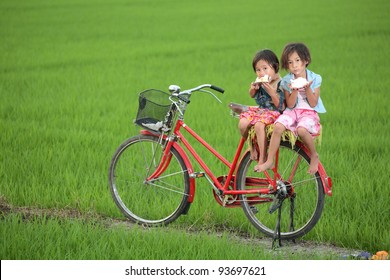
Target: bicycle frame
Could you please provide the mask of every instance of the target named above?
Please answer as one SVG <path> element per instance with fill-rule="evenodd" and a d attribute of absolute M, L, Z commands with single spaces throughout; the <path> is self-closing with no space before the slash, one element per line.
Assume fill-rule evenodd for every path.
<path fill-rule="evenodd" d="M 175 139 L 180 139 L 182 144 L 190 153 L 203 169 L 213 184 L 214 191 L 218 191 L 220 195 L 225 194 L 228 192 L 229 185 L 238 164 L 243 147 L 245 143 L 245 139 L 241 138 L 232 163 L 230 162 L 219 153 L 201 137 L 187 125 L 182 120 L 178 120 L 174 128 L 172 136 L 170 137 L 163 135 L 164 140 L 168 140 L 163 153 L 161 161 L 156 169 L 146 180 L 150 180 L 157 177 L 163 173 L 169 164 L 170 158 L 170 149 L 174 146 L 178 151 L 184 160 L 191 178 L 190 185 L 190 191 L 189 202 L 193 201 L 195 194 L 195 183 L 194 179 L 198 176 L 193 171 L 191 162 L 186 152 L 178 143 Z M 198 154 L 180 130 L 182 128 L 186 131 L 224 164 L 230 170 L 223 186 L 208 166 Z M 148 135 L 154 135 L 158 136 L 160 135 L 147 130 L 141 130 L 141 134 Z"/>
<path fill-rule="evenodd" d="M 178 151 L 184 160 L 191 178 L 190 183 L 190 195 L 187 201 L 192 202 L 195 195 L 195 178 L 203 177 L 203 174 L 198 174 L 194 173 L 191 162 L 185 151 L 178 142 L 178 139 L 182 144 L 199 164 L 207 175 L 210 183 L 218 195 L 229 195 L 252 194 L 269 194 L 277 190 L 277 180 L 281 178 L 277 170 L 278 162 L 278 152 L 275 161 L 274 175 L 272 178 L 267 171 L 264 172 L 266 179 L 260 179 L 264 188 L 255 188 L 247 190 L 236 190 L 235 172 L 239 164 L 240 157 L 246 140 L 241 137 L 232 162 L 230 162 L 225 158 L 185 123 L 179 119 L 176 123 L 171 136 L 163 135 L 163 139 L 167 141 L 160 163 L 156 169 L 146 180 L 151 180 L 161 175 L 170 163 L 170 149 L 174 146 Z M 223 185 L 218 179 L 213 172 L 194 149 L 185 136 L 181 131 L 181 127 L 191 136 L 201 144 L 221 162 L 226 165 L 229 170 Z M 319 170 L 324 187 L 325 194 L 332 196 L 331 187 L 331 179 L 326 175 L 325 171 L 320 162 Z M 147 130 L 142 130 L 141 134 L 161 136 L 160 134 L 154 133 Z M 228 189 L 231 184 L 233 178 L 233 189 Z M 294 176 L 294 169 L 290 176 Z M 298 141 L 296 145 L 301 145 Z M 306 149 L 303 145 L 301 148 Z"/>

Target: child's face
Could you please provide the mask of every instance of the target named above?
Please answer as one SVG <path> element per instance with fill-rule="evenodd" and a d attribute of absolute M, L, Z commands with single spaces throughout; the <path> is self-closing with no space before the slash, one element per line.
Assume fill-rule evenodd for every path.
<path fill-rule="evenodd" d="M 294 74 L 295 78 L 301 77 L 306 78 L 306 65 L 307 63 L 300 58 L 297 53 L 298 52 L 292 52 L 288 57 L 288 68 L 291 73 Z"/>
<path fill-rule="evenodd" d="M 264 60 L 260 60 L 255 64 L 256 75 L 260 78 L 266 75 L 271 76 L 269 77 L 274 77 L 275 73 L 275 72 L 274 68 L 266 61 Z"/>

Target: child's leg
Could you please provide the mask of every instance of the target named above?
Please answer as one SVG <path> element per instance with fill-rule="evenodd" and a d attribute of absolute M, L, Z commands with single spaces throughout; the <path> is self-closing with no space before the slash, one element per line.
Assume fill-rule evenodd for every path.
<path fill-rule="evenodd" d="M 265 132 L 265 124 L 261 122 L 257 122 L 254 126 L 255 134 L 256 132 L 257 141 L 259 148 L 259 156 L 258 163 L 259 165 L 264 163 L 266 158 L 267 140 Z"/>
<path fill-rule="evenodd" d="M 308 170 L 308 174 L 309 173 L 313 175 L 318 171 L 319 157 L 315 147 L 314 140 L 312 136 L 307 129 L 302 127 L 298 127 L 297 131 L 299 136 L 309 150 L 310 154 L 310 165 Z"/>
<path fill-rule="evenodd" d="M 249 120 L 245 118 L 241 118 L 239 121 L 238 127 L 243 138 L 247 138 L 248 136 L 248 132 L 251 125 Z M 253 146 L 250 151 L 251 156 L 249 157 L 253 160 L 257 160 L 258 158 L 258 154 L 256 149 L 257 148 Z"/>
<path fill-rule="evenodd" d="M 240 131 L 240 135 L 241 133 L 242 137 L 247 138 L 248 136 L 248 131 L 250 126 L 250 122 L 249 120 L 245 118 L 241 118 L 239 121 L 238 127 Z"/>
<path fill-rule="evenodd" d="M 267 159 L 265 163 L 255 167 L 255 171 L 262 172 L 268 169 L 272 168 L 274 162 L 274 158 L 278 149 L 279 149 L 282 134 L 286 129 L 284 125 L 280 123 L 275 123 L 274 125 L 274 129 L 270 140 L 270 144 Z"/>

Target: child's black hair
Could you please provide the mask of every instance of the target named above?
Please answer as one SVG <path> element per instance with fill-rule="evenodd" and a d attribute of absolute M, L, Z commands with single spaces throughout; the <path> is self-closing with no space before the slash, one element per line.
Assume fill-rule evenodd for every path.
<path fill-rule="evenodd" d="M 268 49 L 264 49 L 257 52 L 254 57 L 252 63 L 253 69 L 256 73 L 256 65 L 258 61 L 263 60 L 269 63 L 273 68 L 276 74 L 279 70 L 279 61 L 275 53 L 272 51 Z"/>
<path fill-rule="evenodd" d="M 311 60 L 310 51 L 306 45 L 302 43 L 290 43 L 285 46 L 281 56 L 282 69 L 288 70 L 288 59 L 290 55 L 294 52 L 296 52 L 300 59 L 306 62 L 306 66 L 310 65 Z"/>

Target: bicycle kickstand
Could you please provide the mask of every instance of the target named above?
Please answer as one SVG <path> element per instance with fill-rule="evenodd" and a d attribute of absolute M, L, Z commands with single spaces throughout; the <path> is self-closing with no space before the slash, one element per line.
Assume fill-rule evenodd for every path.
<path fill-rule="evenodd" d="M 272 245 L 272 249 L 275 249 L 275 242 L 278 238 L 279 242 L 279 247 L 281 247 L 282 246 L 281 241 L 281 234 L 280 230 L 281 218 L 281 210 L 283 202 L 287 196 L 287 191 L 285 186 L 282 186 L 282 187 L 278 189 L 275 195 L 274 200 L 269 209 L 269 213 L 272 214 L 276 209 L 278 210 L 278 214 L 276 228 L 275 228 L 273 240 Z"/>
<path fill-rule="evenodd" d="M 272 245 L 272 249 L 274 249 L 276 248 L 275 243 L 277 239 L 278 241 L 278 246 L 281 247 L 282 247 L 281 238 L 280 228 L 281 214 L 281 210 L 283 201 L 282 199 L 278 208 L 278 212 L 277 223 L 274 233 L 274 235 Z"/>
<path fill-rule="evenodd" d="M 294 193 L 290 198 L 290 230 L 291 232 L 294 231 L 294 216 L 295 204 L 295 200 L 296 194 Z M 294 243 L 296 243 L 295 239 L 290 240 Z"/>

